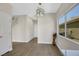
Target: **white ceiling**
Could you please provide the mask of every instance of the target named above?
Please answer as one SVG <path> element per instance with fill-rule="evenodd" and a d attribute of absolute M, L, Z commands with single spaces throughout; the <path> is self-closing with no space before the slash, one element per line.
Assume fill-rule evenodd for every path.
<path fill-rule="evenodd" d="M 13 8 L 13 13 L 11 14 L 16 15 L 26 15 L 31 16 L 35 15 L 37 7 L 38 7 L 38 3 L 13 3 L 11 4 Z M 42 6 L 45 11 L 45 13 L 56 13 L 59 8 L 61 4 L 62 3 L 43 3 Z"/>

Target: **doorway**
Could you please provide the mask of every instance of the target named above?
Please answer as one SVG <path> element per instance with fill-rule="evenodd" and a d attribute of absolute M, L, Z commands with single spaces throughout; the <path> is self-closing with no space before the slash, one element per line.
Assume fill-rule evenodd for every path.
<path fill-rule="evenodd" d="M 36 39 L 38 39 L 38 21 L 37 20 L 33 20 L 34 26 L 34 39 L 38 40 Z"/>

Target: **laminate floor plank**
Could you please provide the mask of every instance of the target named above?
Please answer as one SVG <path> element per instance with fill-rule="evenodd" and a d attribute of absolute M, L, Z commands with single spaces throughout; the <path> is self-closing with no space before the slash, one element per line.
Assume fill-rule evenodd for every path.
<path fill-rule="evenodd" d="M 62 55 L 57 47 L 58 46 L 54 46 L 51 44 L 37 44 L 37 39 L 35 39 L 31 40 L 31 41 L 27 43 L 21 42 L 13 42 L 13 50 L 4 54 L 3 56 L 62 56 Z"/>

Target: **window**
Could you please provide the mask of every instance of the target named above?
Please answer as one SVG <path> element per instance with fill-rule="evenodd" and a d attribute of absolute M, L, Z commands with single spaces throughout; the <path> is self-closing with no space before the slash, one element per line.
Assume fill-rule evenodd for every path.
<path fill-rule="evenodd" d="M 68 38 L 72 39 L 76 41 L 79 41 L 79 4 L 78 4 L 73 8 L 66 14 L 64 15 L 66 16 L 61 17 L 59 20 L 59 34 L 67 37 Z M 66 19 L 65 20 L 65 18 L 66 18 Z M 66 26 L 65 27 L 65 25 L 66 25 Z M 65 30 L 66 30 L 66 31 L 65 32 Z"/>
<path fill-rule="evenodd" d="M 60 18 L 59 21 L 59 34 L 63 36 L 65 36 L 65 16 L 64 16 Z"/>
<path fill-rule="evenodd" d="M 67 24 L 66 33 L 68 34 L 66 34 L 68 38 L 75 39 L 79 39 L 79 5 L 75 6 L 71 11 L 68 12 L 70 13 L 67 13 Z"/>

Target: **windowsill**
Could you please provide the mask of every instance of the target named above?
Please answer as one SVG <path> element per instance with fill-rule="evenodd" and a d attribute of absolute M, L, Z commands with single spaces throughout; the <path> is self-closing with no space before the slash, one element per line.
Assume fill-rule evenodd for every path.
<path fill-rule="evenodd" d="M 79 45 L 79 41 L 74 41 L 78 39 L 72 39 L 65 37 L 61 35 L 58 36 L 62 38 L 63 38 L 72 42 Z"/>

